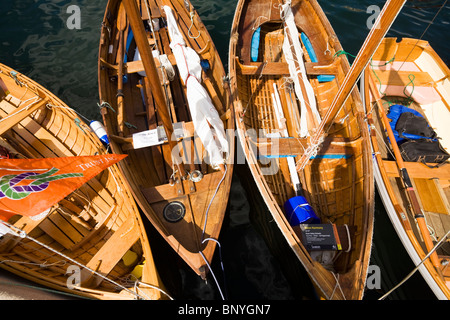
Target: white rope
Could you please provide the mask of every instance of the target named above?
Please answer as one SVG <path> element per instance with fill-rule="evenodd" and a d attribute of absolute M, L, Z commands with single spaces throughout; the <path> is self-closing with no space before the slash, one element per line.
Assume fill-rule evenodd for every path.
<path fill-rule="evenodd" d="M 347 232 L 347 236 L 349 247 L 345 252 L 348 253 L 346 252 L 350 252 L 351 248 L 352 250 L 351 241 L 350 232 L 347 224 L 344 224 L 345 227 Z"/>
<path fill-rule="evenodd" d="M 225 170 L 223 175 L 217 186 L 214 194 L 210 202 L 206 211 L 205 218 L 202 235 L 202 244 L 206 242 L 207 241 L 213 241 L 217 243 L 219 247 L 219 252 L 221 261 L 222 271 L 224 271 L 221 253 L 221 247 L 220 243 L 217 239 L 211 238 L 203 238 L 205 233 L 207 221 L 209 210 L 221 184 L 226 176 L 227 171 L 228 169 L 225 163 Z M 219 291 L 223 300 L 225 300 L 225 299 L 219 284 L 216 278 L 212 269 L 202 251 L 198 251 L 204 260 L 208 267 L 215 281 Z"/>
<path fill-rule="evenodd" d="M 192 33 L 191 34 L 191 29 L 194 25 L 193 19 L 195 14 L 194 15 L 194 11 L 191 11 L 190 14 L 191 25 L 190 26 L 188 29 L 188 36 L 192 39 L 197 39 L 201 34 L 199 29 L 198 31 L 198 35 L 194 37 Z"/>
<path fill-rule="evenodd" d="M 211 267 L 203 253 L 200 250 L 199 252 L 200 254 L 204 260 L 210 271 L 212 276 L 215 281 L 217 287 L 222 298 L 222 300 L 225 300 L 225 298 L 223 294 L 217 279 Z M 218 240 L 211 238 L 207 238 L 202 241 L 202 245 L 205 241 L 213 241 L 217 243 L 219 247 L 219 252 L 221 260 L 222 271 L 224 271 L 223 264 L 221 256 L 221 248 L 220 243 Z"/>
<path fill-rule="evenodd" d="M 318 156 L 317 155 L 319 150 L 321 145 L 322 145 L 324 139 L 323 136 L 314 144 L 309 144 L 304 153 L 305 157 L 305 158 L 309 159 L 312 157 Z M 297 171 L 302 171 L 305 167 L 307 163 L 307 161 L 304 161 L 304 162 Z M 297 161 L 296 163 L 297 167 L 301 161 L 301 159 Z"/>
<path fill-rule="evenodd" d="M 53 266 L 63 266 L 67 263 L 66 262 L 62 260 L 55 262 L 47 264 L 47 260 L 42 263 L 37 263 L 25 261 L 11 260 L 4 259 L 6 260 L 0 260 L 0 264 L 9 263 L 21 264 L 34 265 L 38 266 L 42 268 L 47 268 Z"/>
<path fill-rule="evenodd" d="M 37 103 L 43 100 L 43 99 L 37 96 L 32 98 L 31 98 L 24 101 L 21 101 L 18 107 L 15 111 L 4 117 L 0 120 L 0 125 L 5 120 L 11 117 L 15 116 L 19 113 L 27 110 L 32 106 Z M 34 99 L 35 100 L 22 109 L 18 110 L 17 110 L 20 106 L 21 104 L 29 101 Z"/>
<path fill-rule="evenodd" d="M 162 289 L 150 284 L 140 281 L 135 275 L 131 274 L 129 276 L 124 279 L 121 279 L 121 282 L 125 284 L 132 284 L 137 293 L 141 288 L 138 286 L 145 286 L 150 288 L 155 289 L 161 292 L 165 295 L 171 300 L 175 300 L 168 293 L 163 290 Z M 149 297 L 144 293 L 141 294 L 148 298 L 148 301 L 152 299 Z"/>
<path fill-rule="evenodd" d="M 262 24 L 261 19 L 268 19 L 265 21 L 269 21 L 270 19 L 270 18 L 263 16 L 258 16 L 255 20 L 253 24 L 252 29 L 253 31 L 259 28 Z"/>
<path fill-rule="evenodd" d="M 210 201 L 207 209 L 205 215 L 205 220 L 203 228 L 202 237 L 202 241 L 203 239 L 206 227 L 209 210 L 216 195 L 221 184 L 226 176 L 227 170 L 228 169 L 225 163 L 225 170 L 223 175 L 216 188 L 213 196 Z"/>
<path fill-rule="evenodd" d="M 345 296 L 341 287 L 338 278 L 339 280 L 339 273 L 337 278 L 334 272 L 331 272 L 333 275 L 336 281 L 336 284 L 331 295 L 329 299 L 330 300 L 332 299 L 337 288 L 339 288 L 340 291 L 344 299 L 345 300 L 346 300 Z"/>
<path fill-rule="evenodd" d="M 398 284 L 390 290 L 384 295 L 377 300 L 383 300 L 394 291 L 407 281 L 419 268 L 431 255 L 444 241 L 450 234 L 450 229 L 440 240 L 429 252 L 419 264 Z"/>

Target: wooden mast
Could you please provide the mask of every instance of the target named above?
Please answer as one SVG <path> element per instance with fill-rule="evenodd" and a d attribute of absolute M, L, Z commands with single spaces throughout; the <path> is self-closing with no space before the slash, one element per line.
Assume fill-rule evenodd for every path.
<path fill-rule="evenodd" d="M 154 98 L 158 107 L 157 110 L 161 118 L 172 154 L 172 161 L 175 161 L 181 177 L 185 177 L 185 172 L 183 164 L 178 162 L 179 151 L 176 139 L 174 139 L 172 122 L 161 86 L 155 63 L 153 57 L 146 35 L 145 29 L 142 20 L 137 4 L 135 0 L 122 0 L 135 38 L 135 40 L 140 53 L 144 68 L 146 74 L 150 84 Z"/>
<path fill-rule="evenodd" d="M 315 134 L 311 137 L 310 144 L 312 146 L 318 145 L 323 137 L 329 129 L 332 124 L 334 119 L 352 91 L 361 74 L 390 28 L 395 19 L 407 0 L 388 0 L 382 10 L 353 63 L 330 107 L 321 122 Z M 297 170 L 303 169 L 310 156 L 309 152 L 304 152 L 297 164 Z"/>

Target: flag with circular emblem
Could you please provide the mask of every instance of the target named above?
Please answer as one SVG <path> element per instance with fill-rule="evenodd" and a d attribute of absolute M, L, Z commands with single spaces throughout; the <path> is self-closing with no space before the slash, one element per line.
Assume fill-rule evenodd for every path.
<path fill-rule="evenodd" d="M 6 221 L 11 217 L 17 214 L 30 217 L 37 216 L 44 212 L 105 169 L 126 157 L 126 155 L 108 154 L 104 155 L 66 157 L 54 158 L 30 159 L 0 159 L 0 219 Z"/>

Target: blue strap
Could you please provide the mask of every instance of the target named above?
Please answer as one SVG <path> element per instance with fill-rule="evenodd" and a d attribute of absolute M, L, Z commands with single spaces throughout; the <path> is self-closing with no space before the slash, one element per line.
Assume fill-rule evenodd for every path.
<path fill-rule="evenodd" d="M 251 43 L 251 59 L 254 63 L 255 62 L 258 60 L 259 49 L 260 41 L 260 31 L 261 27 L 260 27 L 253 33 Z"/>
<path fill-rule="evenodd" d="M 302 41 L 305 46 L 311 60 L 311 62 L 315 63 L 318 62 L 317 56 L 309 39 L 306 35 L 306 34 L 302 32 L 301 37 Z M 317 78 L 319 82 L 327 82 L 331 81 L 335 79 L 335 75 L 318 75 Z"/>
<path fill-rule="evenodd" d="M 395 138 L 398 144 L 399 143 L 403 142 L 406 140 L 404 138 L 417 140 L 418 139 L 426 138 L 429 139 L 436 141 L 436 139 L 433 139 L 429 137 L 425 137 L 417 135 L 406 133 L 406 132 L 401 135 L 405 138 L 401 137 L 396 129 L 396 125 L 402 113 L 406 112 L 410 112 L 419 117 L 424 117 L 420 113 L 413 109 L 409 108 L 405 106 L 396 104 L 389 107 L 389 112 L 387 115 L 388 118 L 391 119 L 390 125 L 392 129 Z"/>

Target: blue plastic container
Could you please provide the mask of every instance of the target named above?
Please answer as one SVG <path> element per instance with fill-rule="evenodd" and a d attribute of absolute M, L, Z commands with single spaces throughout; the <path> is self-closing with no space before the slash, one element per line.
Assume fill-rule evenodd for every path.
<path fill-rule="evenodd" d="M 297 196 L 287 200 L 284 205 L 285 215 L 289 222 L 291 226 L 296 226 L 303 223 L 313 224 L 314 223 L 320 223 L 320 219 L 316 215 L 313 209 L 309 204 L 306 199 L 302 196 Z"/>

